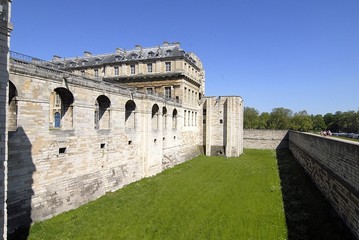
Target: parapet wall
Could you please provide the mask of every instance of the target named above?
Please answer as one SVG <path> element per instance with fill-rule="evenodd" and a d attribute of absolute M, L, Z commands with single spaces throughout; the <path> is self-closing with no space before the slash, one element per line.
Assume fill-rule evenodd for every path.
<path fill-rule="evenodd" d="M 289 131 L 289 149 L 311 177 L 318 187 L 331 203 L 334 208 L 357 237 L 359 239 L 359 144 L 354 142 L 342 141 L 328 137 L 323 137 L 315 135 Z"/>
<path fill-rule="evenodd" d="M 274 149 L 287 148 L 288 146 L 288 130 L 269 130 L 261 129 L 263 130 L 251 129 L 245 129 L 243 138 L 244 144 L 244 148 L 267 149 Z"/>

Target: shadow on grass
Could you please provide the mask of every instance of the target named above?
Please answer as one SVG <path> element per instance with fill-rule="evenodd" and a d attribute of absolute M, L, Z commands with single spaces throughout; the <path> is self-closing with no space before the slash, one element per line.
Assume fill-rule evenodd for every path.
<path fill-rule="evenodd" d="M 288 235 L 288 240 L 302 240 L 306 239 L 315 240 L 323 239 L 328 240 L 355 240 L 354 236 L 345 224 L 339 217 L 331 206 L 329 202 L 312 181 L 309 175 L 307 174 L 288 149 L 281 149 L 277 151 L 278 165 L 281 182 L 284 206 Z"/>

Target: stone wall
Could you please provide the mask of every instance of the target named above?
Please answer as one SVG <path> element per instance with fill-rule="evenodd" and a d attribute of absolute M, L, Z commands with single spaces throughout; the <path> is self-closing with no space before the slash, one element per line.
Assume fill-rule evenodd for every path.
<path fill-rule="evenodd" d="M 205 155 L 224 155 L 228 157 L 238 157 L 243 151 L 243 100 L 237 96 L 226 96 L 222 97 L 205 97 L 203 105 L 203 144 Z"/>
<path fill-rule="evenodd" d="M 244 148 L 267 149 L 274 149 L 287 148 L 288 146 L 288 130 L 269 130 L 263 129 L 259 130 L 255 129 L 244 129 L 244 134 L 243 138 L 244 144 Z"/>
<path fill-rule="evenodd" d="M 7 162 L 8 158 L 7 154 L 8 150 L 7 145 L 8 141 L 7 130 L 8 129 L 7 122 L 8 91 L 9 67 L 9 57 L 10 37 L 10 33 L 12 30 L 12 24 L 10 23 L 11 13 L 11 1 L 6 0 L 1 2 L 0 36 L 0 239 L 7 239 L 7 216 L 6 205 L 7 191 L 6 193 L 7 185 Z"/>
<path fill-rule="evenodd" d="M 294 155 L 311 177 L 318 187 L 329 200 L 334 208 L 347 224 L 354 234 L 359 238 L 359 143 L 343 141 L 336 139 L 291 131 L 289 134 L 289 148 Z"/>
<path fill-rule="evenodd" d="M 15 96 L 8 109 L 12 115 L 11 124 L 15 124 L 9 133 L 9 154 L 8 193 L 9 233 L 21 226 L 29 226 L 32 222 L 49 218 L 60 213 L 80 206 L 103 195 L 107 192 L 113 191 L 142 178 L 154 175 L 164 170 L 201 154 L 200 147 L 203 143 L 202 107 L 199 103 L 191 108 L 156 96 L 140 93 L 130 89 L 96 80 L 18 60 L 11 59 L 10 80 L 11 94 Z M 230 104 L 229 112 L 235 112 L 229 118 L 235 120 L 225 129 L 232 134 L 240 129 L 240 123 L 243 109 L 235 105 L 240 103 L 234 97 L 227 100 Z M 241 135 L 236 135 L 230 144 L 235 147 L 236 153 L 241 152 Z M 104 106 L 101 102 L 106 102 L 106 109 L 95 110 Z M 61 119 L 56 119 L 56 114 L 61 112 Z M 57 99 L 58 94 L 61 99 Z"/>
<path fill-rule="evenodd" d="M 9 131 L 9 174 L 8 191 L 9 233 L 20 226 L 28 225 L 35 221 L 45 219 L 74 208 L 99 197 L 110 191 L 114 191 L 130 183 L 145 177 L 155 175 L 164 169 L 185 161 L 199 155 L 199 125 L 187 127 L 183 127 L 183 110 L 181 105 L 157 97 L 149 96 L 116 86 L 59 72 L 34 67 L 29 64 L 22 64 L 12 62 L 10 81 L 16 89 L 16 125 L 14 131 Z M 55 89 L 66 89 L 72 93 L 74 101 L 67 118 L 68 124 L 60 128 L 54 127 L 51 119 L 52 109 L 51 99 Z M 104 120 L 110 124 L 99 124 L 99 128 L 95 127 L 94 119 L 95 113 L 95 103 L 99 96 L 105 96 L 111 101 L 107 116 Z M 127 126 L 130 120 L 126 118 L 125 107 L 128 101 L 133 101 L 137 107 L 132 114 L 131 126 Z M 177 112 L 176 119 L 173 118 L 173 111 Z M 175 126 L 171 121 L 178 121 Z M 154 114 L 153 109 L 159 109 Z"/>

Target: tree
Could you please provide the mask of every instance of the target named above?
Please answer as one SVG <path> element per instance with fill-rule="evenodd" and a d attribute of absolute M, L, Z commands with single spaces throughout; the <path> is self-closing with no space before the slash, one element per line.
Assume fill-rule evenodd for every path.
<path fill-rule="evenodd" d="M 291 128 L 292 130 L 301 131 L 309 131 L 313 129 L 313 124 L 312 119 L 307 113 L 305 110 L 299 112 L 294 114 L 294 115 L 291 119 Z"/>
<path fill-rule="evenodd" d="M 265 112 L 261 113 L 259 117 L 259 121 L 258 128 L 261 129 L 267 129 L 269 128 L 270 114 L 268 112 Z"/>
<path fill-rule="evenodd" d="M 323 116 L 320 114 L 316 114 L 318 115 L 312 116 L 313 128 L 313 130 L 318 131 L 326 130 L 327 127 L 326 126 Z"/>
<path fill-rule="evenodd" d="M 282 108 L 274 108 L 271 113 L 270 115 L 269 126 L 270 129 L 289 129 L 290 127 L 290 119 L 292 115 L 292 111 L 289 109 L 284 108 L 280 107 Z"/>
<path fill-rule="evenodd" d="M 247 129 L 254 129 L 258 128 L 259 118 L 259 111 L 254 108 L 249 107 L 245 107 L 244 110 L 244 128 Z"/>

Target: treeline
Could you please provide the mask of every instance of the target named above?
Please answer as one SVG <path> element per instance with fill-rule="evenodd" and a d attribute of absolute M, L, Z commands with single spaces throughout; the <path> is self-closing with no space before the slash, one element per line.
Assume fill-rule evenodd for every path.
<path fill-rule="evenodd" d="M 259 111 L 254 108 L 249 107 L 245 107 L 244 112 L 244 129 L 289 129 L 299 131 L 306 131 L 304 132 L 315 131 L 329 130 L 332 132 L 338 132 L 359 133 L 359 111 L 352 111 L 342 112 L 338 111 L 334 114 L 330 113 L 325 114 L 324 116 L 320 114 L 316 115 L 309 115 L 305 110 L 297 112 L 293 114 L 292 110 L 284 108 L 275 108 L 270 112 L 264 112 L 259 115 Z"/>

